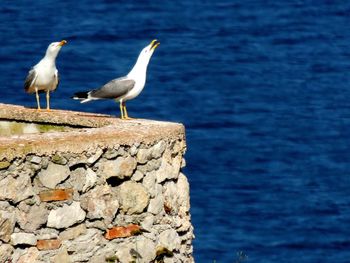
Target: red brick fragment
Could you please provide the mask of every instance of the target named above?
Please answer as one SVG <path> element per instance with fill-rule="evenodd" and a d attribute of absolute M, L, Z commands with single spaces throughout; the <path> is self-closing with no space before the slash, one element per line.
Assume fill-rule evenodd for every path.
<path fill-rule="evenodd" d="M 72 199 L 73 191 L 73 189 L 53 189 L 55 190 L 50 190 L 44 191 L 39 193 L 40 200 L 43 202 L 54 201 L 60 201 Z"/>
<path fill-rule="evenodd" d="M 40 250 L 49 250 L 58 249 L 61 245 L 61 241 L 58 239 L 46 239 L 42 240 L 38 240 L 37 243 L 37 249 Z"/>
<path fill-rule="evenodd" d="M 131 224 L 127 226 L 119 226 L 108 229 L 105 235 L 105 238 L 109 240 L 117 238 L 121 238 L 128 237 L 138 234 L 141 232 L 141 228 L 139 225 Z"/>

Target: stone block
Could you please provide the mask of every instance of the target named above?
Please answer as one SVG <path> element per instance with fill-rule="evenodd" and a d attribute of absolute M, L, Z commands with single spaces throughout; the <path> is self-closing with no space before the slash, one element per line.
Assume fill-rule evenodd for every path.
<path fill-rule="evenodd" d="M 81 222 L 85 219 L 86 213 L 80 206 L 80 202 L 74 202 L 70 205 L 66 205 L 66 203 L 63 207 L 55 209 L 50 211 L 48 218 L 47 226 L 59 229 L 69 227 L 77 223 Z"/>
<path fill-rule="evenodd" d="M 151 240 L 143 236 L 139 236 L 132 241 L 133 242 L 128 241 L 120 243 L 115 246 L 115 254 L 118 259 L 118 262 L 122 263 L 139 262 L 153 262 L 156 257 L 156 248 L 155 243 Z"/>
<path fill-rule="evenodd" d="M 153 224 L 154 224 L 155 218 L 153 215 L 149 214 L 150 215 L 146 215 L 146 216 L 142 222 L 141 223 L 142 230 L 143 229 L 147 231 L 151 232 Z"/>
<path fill-rule="evenodd" d="M 56 185 L 63 181 L 69 176 L 70 172 L 69 167 L 64 165 L 60 165 L 53 163 L 49 163 L 47 169 L 40 171 L 38 177 L 40 181 L 45 187 L 53 189 L 57 186 Z"/>
<path fill-rule="evenodd" d="M 119 157 L 115 160 L 110 161 L 106 161 L 101 164 L 101 174 L 107 179 L 111 177 L 117 177 L 121 179 L 132 177 L 131 176 L 136 167 L 137 164 L 136 159 L 130 156 L 125 158 L 123 157 Z"/>
<path fill-rule="evenodd" d="M 102 155 L 103 154 L 103 150 L 99 148 L 98 148 L 96 152 L 90 157 L 87 159 L 87 163 L 91 165 L 92 164 L 96 162 Z"/>
<path fill-rule="evenodd" d="M 67 248 L 65 246 L 61 246 L 61 247 L 58 252 L 53 258 L 52 256 L 52 263 L 71 263 L 70 256 L 68 255 Z"/>
<path fill-rule="evenodd" d="M 139 181 L 144 177 L 144 174 L 138 170 L 136 171 L 134 171 L 136 172 L 132 175 L 131 180 L 138 182 Z"/>
<path fill-rule="evenodd" d="M 118 156 L 122 155 L 120 151 L 116 149 L 107 149 L 105 153 L 104 152 L 104 157 L 109 160 L 114 159 Z"/>
<path fill-rule="evenodd" d="M 37 156 L 33 156 L 30 158 L 30 162 L 36 164 L 40 164 L 42 159 L 41 157 Z"/>
<path fill-rule="evenodd" d="M 96 185 L 97 180 L 97 176 L 95 172 L 91 169 L 89 167 L 86 171 L 85 181 L 82 190 L 82 192 L 86 192 L 87 191 Z"/>
<path fill-rule="evenodd" d="M 164 207 L 164 199 L 162 195 L 159 195 L 152 199 L 151 199 L 148 207 L 147 212 L 151 213 L 155 215 L 159 214 L 163 209 Z"/>
<path fill-rule="evenodd" d="M 68 178 L 64 184 L 67 187 L 73 187 L 75 191 L 76 190 L 83 193 L 87 191 L 95 186 L 97 182 L 97 176 L 95 172 L 90 168 L 86 169 L 82 167 L 78 167 L 78 168 L 72 171 L 69 178 Z"/>
<path fill-rule="evenodd" d="M 103 218 L 106 224 L 110 224 L 118 210 L 119 206 L 119 203 L 117 199 L 116 195 L 112 189 L 109 185 L 100 185 L 102 186 L 97 186 L 92 190 L 85 194 L 81 196 L 81 204 L 84 209 L 88 211 L 87 218 L 92 219 L 98 219 Z"/>
<path fill-rule="evenodd" d="M 137 154 L 136 156 L 137 162 L 141 164 L 145 164 L 148 161 L 152 159 L 152 149 L 139 149 Z"/>
<path fill-rule="evenodd" d="M 190 188 L 189 183 L 186 176 L 182 173 L 180 173 L 178 179 L 176 186 L 177 187 L 178 197 L 178 204 L 180 207 L 180 209 L 179 209 L 182 214 L 186 214 L 189 212 L 190 208 Z"/>
<path fill-rule="evenodd" d="M 135 241 L 135 250 L 137 251 L 141 258 L 135 261 L 148 262 L 155 262 L 153 261 L 156 257 L 156 247 L 155 243 L 151 240 L 145 237 L 141 236 L 139 236 Z"/>
<path fill-rule="evenodd" d="M 156 174 L 155 172 L 148 172 L 143 179 L 142 184 L 147 190 L 151 197 L 154 197 L 156 193 Z"/>
<path fill-rule="evenodd" d="M 166 144 L 164 141 L 160 141 L 153 146 L 147 149 L 139 149 L 136 156 L 137 160 L 138 163 L 143 164 L 144 164 L 153 159 L 157 159 L 161 157 L 166 148 Z"/>
<path fill-rule="evenodd" d="M 167 229 L 160 233 L 159 235 L 157 247 L 163 247 L 170 251 L 178 250 L 180 248 L 181 242 L 181 241 L 177 232 L 173 229 Z"/>
<path fill-rule="evenodd" d="M 166 146 L 166 142 L 162 141 L 159 141 L 159 142 L 155 144 L 152 148 L 152 153 L 151 153 L 153 158 L 157 158 L 156 159 L 161 157 L 165 150 L 167 145 Z"/>
<path fill-rule="evenodd" d="M 86 175 L 87 171 L 86 169 L 82 167 L 78 167 L 77 169 L 72 170 L 68 179 L 63 184 L 65 188 L 72 188 L 77 191 L 82 192 L 84 184 L 85 184 L 86 180 Z"/>
<path fill-rule="evenodd" d="M 78 224 L 80 225 L 70 228 L 69 228 L 63 231 L 60 235 L 60 240 L 69 240 L 74 239 L 81 235 L 86 233 L 87 230 L 85 224 Z"/>
<path fill-rule="evenodd" d="M 162 161 L 160 167 L 156 172 L 157 178 L 157 182 L 160 183 L 164 182 L 166 180 L 177 179 L 178 176 L 180 171 L 182 161 L 182 157 L 179 155 L 172 159 L 168 156 L 167 158 L 163 156 Z"/>
<path fill-rule="evenodd" d="M 162 161 L 159 157 L 159 159 L 153 159 L 144 164 L 140 164 L 137 166 L 137 170 L 144 174 L 145 174 L 149 172 L 157 170 L 161 165 Z"/>
<path fill-rule="evenodd" d="M 142 184 L 130 181 L 128 181 L 121 184 L 118 188 L 118 199 L 120 203 L 121 207 L 121 210 L 128 214 L 138 214 L 143 212 L 148 205 L 149 201 L 149 196 L 145 188 Z"/>
<path fill-rule="evenodd" d="M 38 262 L 37 259 L 39 255 L 39 253 L 38 249 L 34 247 L 31 247 L 27 249 L 26 253 L 19 257 L 17 263 L 36 263 Z"/>
<path fill-rule="evenodd" d="M 0 262 L 11 262 L 11 255 L 13 254 L 14 250 L 14 249 L 11 245 L 7 244 L 0 244 Z"/>
<path fill-rule="evenodd" d="M 30 176 L 22 174 L 15 178 L 11 177 L 13 176 L 8 176 L 0 180 L 0 201 L 7 200 L 9 200 L 16 203 L 28 198 L 29 197 L 34 195 L 33 186 L 32 188 Z"/>
<path fill-rule="evenodd" d="M 11 236 L 11 244 L 15 246 L 18 245 L 36 245 L 37 241 L 37 239 L 34 234 L 30 233 L 25 233 L 22 232 L 18 233 L 13 233 Z"/>
<path fill-rule="evenodd" d="M 51 228 L 40 228 L 39 230 L 35 231 L 35 232 L 37 239 L 57 239 L 59 235 L 59 231 L 55 229 Z"/>
<path fill-rule="evenodd" d="M 12 232 L 13 233 L 16 221 L 16 217 L 14 212 L 5 211 L 1 211 L 0 209 L 0 240 L 4 241 L 5 242 L 9 242 L 10 240 Z"/>
<path fill-rule="evenodd" d="M 89 262 L 92 257 L 108 242 L 103 236 L 101 231 L 97 229 L 91 228 L 92 229 L 87 229 L 86 233 L 81 235 L 73 240 L 66 240 L 61 243 L 67 247 L 68 253 L 72 262 Z"/>
<path fill-rule="evenodd" d="M 45 204 L 40 204 L 39 206 L 37 205 L 29 206 L 28 209 L 23 210 L 19 209 L 16 212 L 17 217 L 17 221 L 19 225 L 24 231 L 28 232 L 32 232 L 36 230 L 47 222 L 48 211 L 45 206 Z"/>

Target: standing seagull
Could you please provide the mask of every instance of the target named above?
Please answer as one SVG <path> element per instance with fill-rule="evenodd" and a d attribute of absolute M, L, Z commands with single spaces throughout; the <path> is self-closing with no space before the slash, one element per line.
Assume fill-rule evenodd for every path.
<path fill-rule="evenodd" d="M 121 119 L 130 119 L 128 115 L 125 102 L 134 98 L 140 94 L 144 87 L 146 81 L 146 77 L 147 67 L 149 63 L 151 57 L 155 49 L 160 43 L 158 40 L 154 40 L 142 50 L 134 66 L 130 72 L 126 76 L 111 80 L 107 83 L 98 89 L 93 90 L 85 92 L 79 92 L 74 95 L 73 99 L 81 100 L 81 104 L 92 100 L 105 99 L 113 99 L 118 102 L 119 101 L 120 105 Z"/>
<path fill-rule="evenodd" d="M 49 45 L 46 51 L 45 57 L 41 59 L 39 63 L 34 66 L 29 72 L 25 80 L 24 86 L 26 93 L 36 93 L 37 109 L 41 110 L 39 96 L 38 92 L 46 92 L 47 110 L 50 110 L 50 91 L 54 91 L 57 87 L 59 82 L 59 75 L 55 63 L 56 58 L 62 46 L 68 42 L 65 40 L 58 42 L 54 42 Z"/>

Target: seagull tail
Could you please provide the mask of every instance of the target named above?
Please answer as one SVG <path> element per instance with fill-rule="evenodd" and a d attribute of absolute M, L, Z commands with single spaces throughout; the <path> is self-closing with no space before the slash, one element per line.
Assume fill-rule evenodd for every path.
<path fill-rule="evenodd" d="M 90 92 L 79 92 L 75 93 L 73 97 L 71 98 L 75 100 L 80 100 L 80 103 L 84 103 L 92 100 L 91 95 L 90 97 Z"/>

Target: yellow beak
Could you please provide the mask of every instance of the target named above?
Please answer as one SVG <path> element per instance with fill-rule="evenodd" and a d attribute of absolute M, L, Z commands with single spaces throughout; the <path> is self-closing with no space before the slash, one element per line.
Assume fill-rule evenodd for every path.
<path fill-rule="evenodd" d="M 67 42 L 66 40 L 62 40 L 61 42 L 60 40 L 59 46 L 62 46 L 68 43 Z"/>
<path fill-rule="evenodd" d="M 151 47 L 150 49 L 152 49 L 150 50 L 154 49 L 160 45 L 160 42 L 159 41 L 155 39 L 156 40 L 154 40 L 150 43 Z"/>

